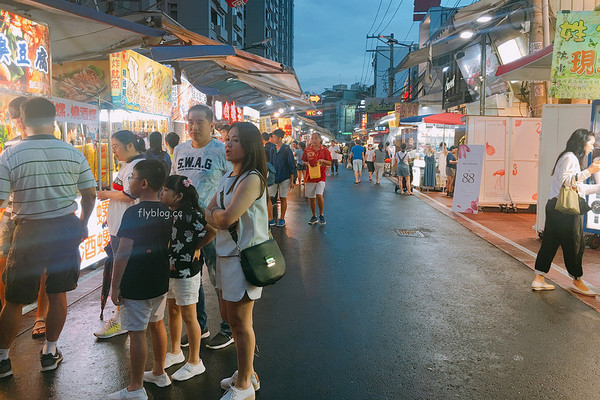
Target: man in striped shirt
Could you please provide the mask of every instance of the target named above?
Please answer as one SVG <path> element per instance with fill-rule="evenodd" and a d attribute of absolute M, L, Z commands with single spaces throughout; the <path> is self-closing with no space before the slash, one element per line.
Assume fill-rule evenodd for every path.
<path fill-rule="evenodd" d="M 25 127 L 27 137 L 0 154 L 0 200 L 5 201 L 13 192 L 12 217 L 17 223 L 3 278 L 6 285 L 6 302 L 0 314 L 0 378 L 12 375 L 9 348 L 19 329 L 23 305 L 35 302 L 40 284 L 40 276 L 46 270 L 47 276 L 45 284 L 49 299 L 49 306 L 46 323 L 46 341 L 41 353 L 42 371 L 54 370 L 62 360 L 62 353 L 55 347 L 66 319 L 67 309 L 66 292 L 76 288 L 80 265 L 79 244 L 87 235 L 87 223 L 95 204 L 95 180 L 85 157 L 72 146 L 53 137 L 55 108 L 51 102 L 43 98 L 33 98 L 23 103 L 21 117 Z M 75 201 L 78 189 L 82 196 L 81 204 L 82 210 L 80 220 L 74 215 L 78 205 Z"/>

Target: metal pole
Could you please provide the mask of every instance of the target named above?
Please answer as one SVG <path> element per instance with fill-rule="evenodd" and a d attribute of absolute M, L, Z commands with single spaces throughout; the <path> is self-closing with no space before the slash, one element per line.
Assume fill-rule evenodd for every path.
<path fill-rule="evenodd" d="M 393 97 L 394 89 L 394 44 L 395 42 L 393 33 L 391 33 L 389 43 L 388 41 L 390 48 L 390 57 L 389 55 L 390 64 L 388 74 L 388 97 Z"/>
<path fill-rule="evenodd" d="M 482 36 L 481 53 L 481 71 L 480 76 L 481 80 L 480 85 L 480 115 L 486 115 L 485 109 L 486 105 L 485 106 L 486 94 L 486 81 L 487 59 L 487 37 L 484 33 Z"/>

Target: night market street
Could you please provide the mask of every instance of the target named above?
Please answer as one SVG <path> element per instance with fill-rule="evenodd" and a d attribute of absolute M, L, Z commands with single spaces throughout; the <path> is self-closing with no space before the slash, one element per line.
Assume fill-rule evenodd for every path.
<path fill-rule="evenodd" d="M 325 194 L 327 226 L 309 226 L 310 211 L 298 187 L 291 196 L 286 227 L 272 229 L 285 254 L 288 267 L 287 275 L 276 285 L 265 290 L 262 300 L 257 301 L 254 314 L 258 348 L 255 367 L 262 381 L 257 399 L 577 399 L 598 397 L 600 319 L 598 313 L 561 288 L 551 292 L 535 293 L 529 289 L 533 271 L 420 200 L 417 196 L 394 195 L 393 184 L 385 178 L 380 186 L 365 182 L 354 186 L 350 170 L 343 169 L 339 176 L 329 177 Z M 103 324 L 98 320 L 101 274 L 99 269 L 84 276 L 78 290 L 70 295 L 69 317 L 59 343 L 65 359 L 55 372 L 39 373 L 39 341 L 31 340 L 32 311 L 12 350 L 14 377 L 0 380 L 0 399 L 99 399 L 127 384 L 128 375 L 127 349 L 129 341 L 125 335 L 100 342 L 91 333 Z M 164 389 L 145 383 L 150 399 L 218 399 L 222 394 L 218 381 L 235 371 L 235 349 L 208 350 L 203 347 L 201 355 L 208 371 L 186 382 L 178 382 Z M 216 332 L 218 321 L 214 291 L 206 289 L 210 330 Z M 394 229 L 420 230 L 424 238 L 399 237 Z M 204 275 L 205 289 L 211 286 Z"/>

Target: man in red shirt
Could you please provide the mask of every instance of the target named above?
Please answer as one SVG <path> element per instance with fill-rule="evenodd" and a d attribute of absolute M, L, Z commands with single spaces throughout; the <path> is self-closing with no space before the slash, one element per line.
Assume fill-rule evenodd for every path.
<path fill-rule="evenodd" d="M 324 206 L 324 200 L 323 195 L 326 184 L 326 173 L 327 167 L 332 165 L 332 159 L 328 148 L 323 146 L 321 136 L 317 133 L 313 133 L 310 140 L 309 144 L 304 151 L 302 158 L 303 164 L 308 166 L 307 176 L 305 180 L 305 195 L 309 200 L 309 202 L 313 216 L 308 223 L 314 225 L 318 222 L 324 226 L 326 222 L 323 214 Z M 320 214 L 318 220 L 316 214 L 316 201 L 318 203 Z"/>

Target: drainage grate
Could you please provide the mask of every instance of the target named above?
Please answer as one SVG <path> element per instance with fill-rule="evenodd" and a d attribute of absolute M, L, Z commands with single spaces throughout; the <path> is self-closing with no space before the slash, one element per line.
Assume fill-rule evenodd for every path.
<path fill-rule="evenodd" d="M 425 236 L 421 231 L 417 230 L 395 229 L 398 236 L 403 237 L 407 237 L 424 238 Z"/>

